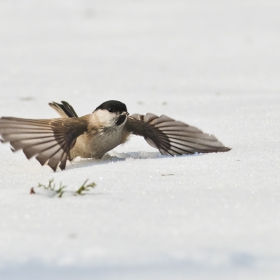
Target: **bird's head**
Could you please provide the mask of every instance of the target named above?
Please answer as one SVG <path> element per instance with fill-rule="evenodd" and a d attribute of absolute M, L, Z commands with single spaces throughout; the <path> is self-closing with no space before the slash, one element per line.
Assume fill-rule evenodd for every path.
<path fill-rule="evenodd" d="M 125 104 L 119 101 L 114 100 L 110 100 L 103 103 L 96 108 L 93 113 L 95 113 L 100 121 L 103 122 L 104 126 L 109 127 L 116 126 L 114 125 L 120 126 L 124 125 L 126 121 L 129 114 L 127 111 L 127 108 Z"/>

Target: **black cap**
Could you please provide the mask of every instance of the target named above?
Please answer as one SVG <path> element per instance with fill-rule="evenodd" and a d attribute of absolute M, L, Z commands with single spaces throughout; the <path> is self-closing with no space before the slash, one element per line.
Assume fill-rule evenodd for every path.
<path fill-rule="evenodd" d="M 107 101 L 98 106 L 94 111 L 101 109 L 102 110 L 108 110 L 110 112 L 127 112 L 127 108 L 125 104 L 119 101 L 114 100 L 110 100 L 108 101 Z"/>

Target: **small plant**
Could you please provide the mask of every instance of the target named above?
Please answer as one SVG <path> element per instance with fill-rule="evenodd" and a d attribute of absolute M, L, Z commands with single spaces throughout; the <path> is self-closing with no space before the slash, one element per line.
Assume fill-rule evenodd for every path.
<path fill-rule="evenodd" d="M 76 191 L 75 190 L 75 195 L 82 195 L 86 194 L 82 192 L 87 191 L 91 190 L 90 189 L 95 187 L 97 185 L 93 182 L 91 183 L 86 185 L 86 184 L 88 180 L 89 179 L 87 179 L 80 188 Z"/>
<path fill-rule="evenodd" d="M 56 196 L 60 198 L 62 197 L 65 192 L 69 193 L 75 196 L 78 195 L 83 195 L 87 194 L 85 192 L 89 191 L 90 189 L 95 187 L 97 185 L 93 182 L 87 185 L 88 178 L 77 191 L 65 191 L 66 185 L 63 185 L 60 181 L 60 184 L 58 188 L 56 188 L 56 186 L 54 182 L 54 179 L 50 179 L 48 185 L 43 185 L 45 184 L 38 183 L 38 188 L 43 188 L 43 189 L 51 192 L 51 196 Z M 30 194 L 36 194 L 36 193 L 33 186 L 30 191 Z"/>
<path fill-rule="evenodd" d="M 57 194 L 60 199 L 64 193 L 64 191 L 63 191 L 66 187 L 67 186 L 63 186 L 61 182 L 60 185 L 58 189 L 56 189 L 56 186 L 54 182 L 54 179 L 50 179 L 48 184 L 47 186 L 40 183 L 39 182 L 37 187 L 47 189 L 45 190 L 49 190 L 51 191 L 55 193 L 53 194 Z"/>

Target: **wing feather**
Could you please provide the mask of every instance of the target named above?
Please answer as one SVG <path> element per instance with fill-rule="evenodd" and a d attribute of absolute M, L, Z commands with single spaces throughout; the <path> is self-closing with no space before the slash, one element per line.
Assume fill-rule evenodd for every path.
<path fill-rule="evenodd" d="M 200 129 L 170 118 L 164 115 L 159 117 L 153 114 L 149 113 L 145 115 L 136 114 L 129 117 L 126 124 L 126 129 L 133 134 L 143 136 L 148 143 L 159 150 L 162 154 L 171 155 L 193 154 L 197 152 L 201 153 L 220 152 L 230 151 L 230 148 L 226 147 L 213 135 L 203 133 Z"/>
<path fill-rule="evenodd" d="M 22 149 L 25 156 L 29 159 L 35 156 L 41 165 L 48 164 L 55 172 L 58 166 L 63 170 L 66 166 L 66 161 L 70 159 L 70 151 L 74 145 L 78 136 L 87 131 L 87 124 L 88 126 L 87 116 L 80 118 L 65 118 L 40 120 L 26 119 L 7 117 L 2 117 L 0 120 L 0 133 L 2 142 L 10 142 L 13 152 Z"/>

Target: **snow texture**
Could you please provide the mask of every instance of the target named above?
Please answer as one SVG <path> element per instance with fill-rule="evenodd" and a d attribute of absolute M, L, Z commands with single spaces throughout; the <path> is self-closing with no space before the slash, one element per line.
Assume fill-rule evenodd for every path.
<path fill-rule="evenodd" d="M 46 103 L 53 101 L 65 100 L 72 104 L 79 115 L 86 115 L 107 99 L 116 99 L 126 103 L 130 113 L 146 113 L 163 114 L 198 127 L 206 132 L 212 133 L 227 146 L 232 148 L 231 152 L 175 157 L 162 156 L 139 137 L 132 137 L 129 143 L 112 151 L 101 160 L 77 160 L 64 171 L 55 173 L 47 166 L 41 167 L 35 159 L 28 161 L 22 152 L 12 154 L 8 144 L 0 145 L 0 279 L 280 279 L 280 273 L 280 59 L 280 2 L 275 0 L 240 1 L 204 0 L 188 1 L 173 0 L 111 1 L 70 0 L 34 1 L 0 1 L 0 96 L 0 115 L 31 118 L 52 118 L 58 116 Z M 51 178 L 66 185 L 68 190 L 76 190 L 87 178 L 98 185 L 86 195 L 55 198 L 40 194 L 30 195 L 28 191 L 39 183 L 46 184 Z"/>

